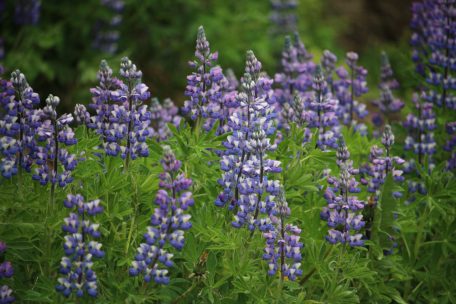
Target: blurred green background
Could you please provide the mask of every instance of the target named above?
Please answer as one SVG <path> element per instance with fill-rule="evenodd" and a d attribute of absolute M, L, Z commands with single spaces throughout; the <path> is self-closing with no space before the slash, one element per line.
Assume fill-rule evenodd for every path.
<path fill-rule="evenodd" d="M 125 0 L 122 15 L 122 22 L 117 28 L 119 32 L 118 51 L 113 54 L 107 54 L 93 48 L 97 24 L 101 21 L 109 22 L 114 14 L 102 4 L 102 0 L 67 1 L 55 0 L 41 0 L 40 21 L 35 25 L 16 25 L 14 21 L 14 8 L 18 0 L 2 1 L 4 5 L 1 15 L 0 36 L 4 41 L 5 56 L 1 63 L 6 67 L 6 77 L 15 68 L 21 69 L 26 75 L 31 85 L 43 98 L 50 93 L 59 95 L 63 99 L 62 108 L 69 110 L 74 103 L 89 103 L 89 88 L 97 84 L 96 73 L 100 60 L 106 58 L 117 73 L 121 56 L 129 56 L 144 73 L 144 80 L 151 90 L 153 96 L 161 98 L 170 97 L 179 103 L 183 102 L 186 77 L 191 71 L 186 64 L 193 57 L 197 27 L 203 24 L 212 50 L 219 50 L 219 63 L 225 69 L 231 66 L 238 77 L 242 73 L 246 49 L 253 49 L 270 76 L 278 70 L 284 34 L 274 34 L 278 27 L 270 20 L 272 6 L 269 0 Z M 343 0 L 299 0 L 296 9 L 290 11 L 297 16 L 297 28 L 304 43 L 318 60 L 323 49 L 329 49 L 338 55 L 341 63 L 345 52 L 353 50 L 361 53 L 361 63 L 369 69 L 369 87 L 375 87 L 378 76 L 381 49 L 387 51 L 403 88 L 407 89 L 413 84 L 412 73 L 413 68 L 410 58 L 408 25 L 410 18 L 410 0 Z"/>

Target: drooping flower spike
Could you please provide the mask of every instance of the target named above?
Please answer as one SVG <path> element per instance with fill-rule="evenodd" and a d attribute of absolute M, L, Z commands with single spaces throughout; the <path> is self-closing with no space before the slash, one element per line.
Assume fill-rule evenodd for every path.
<path fill-rule="evenodd" d="M 24 75 L 18 69 L 11 74 L 11 81 L 1 80 L 0 95 L 0 102 L 5 114 L 0 120 L 0 153 L 2 157 L 0 163 L 0 170 L 3 177 L 9 178 L 18 173 L 21 168 L 29 172 L 33 163 L 33 157 L 36 147 L 36 141 L 34 136 L 36 128 L 40 125 L 40 111 L 34 109 L 40 102 L 39 96 L 29 85 Z"/>
<path fill-rule="evenodd" d="M 163 146 L 163 158 L 161 162 L 164 172 L 160 174 L 160 178 L 159 189 L 156 195 L 155 204 L 157 205 L 151 218 L 150 224 L 147 228 L 147 232 L 144 235 L 145 242 L 140 244 L 133 262 L 129 270 L 130 276 L 144 275 L 144 281 L 149 282 L 152 280 L 159 284 L 168 284 L 170 280 L 168 268 L 174 265 L 172 259 L 174 255 L 171 252 L 173 248 L 179 251 L 183 248 L 185 240 L 183 232 L 191 228 L 190 216 L 184 212 L 194 204 L 192 194 L 189 190 L 193 182 L 189 179 L 185 178 L 184 174 L 180 172 L 181 162 L 175 158 L 175 155 L 169 146 Z"/>
<path fill-rule="evenodd" d="M 12 277 L 14 273 L 14 270 L 10 261 L 5 261 L 5 256 L 7 248 L 6 244 L 2 241 L 0 241 L 0 281 L 3 279 L 8 279 Z M 15 300 L 12 289 L 6 285 L 0 285 L 0 304 L 9 304 L 14 302 Z"/>
<path fill-rule="evenodd" d="M 99 229 L 99 225 L 91 221 L 90 218 L 103 212 L 103 208 L 100 204 L 100 200 L 95 200 L 86 202 L 83 196 L 78 194 L 74 195 L 69 194 L 64 202 L 64 206 L 72 211 L 64 221 L 62 228 L 63 232 L 67 233 L 63 247 L 65 255 L 61 260 L 59 271 L 61 275 L 58 279 L 58 283 L 55 288 L 59 292 L 65 297 L 69 297 L 74 294 L 78 297 L 82 297 L 86 294 L 95 298 L 98 294 L 97 276 L 93 268 L 94 258 L 98 259 L 103 258 L 105 253 L 101 250 L 102 244 L 96 241 L 101 235 Z"/>

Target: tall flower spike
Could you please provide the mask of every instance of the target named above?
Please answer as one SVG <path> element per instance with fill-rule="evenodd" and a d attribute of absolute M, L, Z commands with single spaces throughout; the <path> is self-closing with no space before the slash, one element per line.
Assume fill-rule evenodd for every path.
<path fill-rule="evenodd" d="M 264 136 L 272 134 L 275 130 L 274 118 L 274 114 L 270 105 L 274 104 L 275 100 L 271 90 L 272 80 L 262 75 L 261 74 L 261 64 L 257 59 L 252 51 L 247 51 L 246 72 L 241 80 L 242 91 L 237 94 L 236 98 L 240 104 L 240 108 L 232 114 L 229 121 L 229 126 L 233 129 L 233 134 L 228 136 L 224 144 L 226 150 L 220 162 L 221 168 L 224 172 L 222 177 L 218 182 L 225 189 L 219 195 L 215 203 L 217 206 L 222 207 L 228 205 L 231 210 L 238 208 L 241 213 L 235 221 L 235 225 L 240 226 L 245 225 L 247 216 L 250 212 L 251 208 L 247 208 L 243 214 L 243 210 L 247 205 L 251 205 L 255 211 L 257 196 L 248 194 L 252 187 L 257 187 L 259 175 L 258 164 L 259 158 L 252 159 L 255 152 L 246 145 L 252 137 L 254 132 L 264 131 Z M 247 172 L 243 169 L 250 160 L 252 168 L 251 172 Z M 273 148 L 267 139 L 268 149 Z M 247 178 L 247 174 L 253 175 Z M 255 182 L 255 185 L 249 184 Z"/>
<path fill-rule="evenodd" d="M 184 114 L 188 114 L 192 120 L 205 120 L 205 128 L 210 129 L 217 118 L 219 118 L 217 114 L 223 102 L 220 82 L 224 77 L 222 70 L 219 66 L 215 66 L 218 58 L 218 52 L 211 53 L 210 47 L 205 34 L 204 28 L 201 25 L 198 30 L 195 54 L 196 60 L 189 62 L 190 67 L 196 69 L 193 73 L 187 77 L 187 84 L 185 94 L 189 99 L 185 101 L 183 109 Z"/>
<path fill-rule="evenodd" d="M 63 246 L 65 255 L 61 260 L 59 272 L 62 276 L 58 278 L 58 283 L 55 288 L 66 297 L 70 297 L 73 293 L 78 297 L 82 297 L 86 294 L 95 298 L 98 294 L 96 273 L 93 269 L 93 258 L 102 258 L 105 253 L 101 250 L 102 244 L 94 240 L 100 237 L 99 224 L 94 223 L 90 220 L 90 216 L 95 216 L 103 212 L 103 208 L 100 204 L 100 200 L 86 202 L 83 196 L 78 194 L 74 195 L 69 194 L 64 202 L 64 206 L 69 209 L 73 210 L 65 220 L 62 229 L 67 234 L 64 239 L 65 241 Z"/>
<path fill-rule="evenodd" d="M 403 124 L 406 129 L 408 130 L 409 134 L 405 140 L 405 150 L 412 150 L 418 157 L 418 163 L 422 164 L 426 155 L 430 158 L 436 151 L 436 144 L 434 138 L 433 130 L 435 129 L 436 125 L 435 115 L 433 111 L 433 106 L 431 103 L 423 102 L 421 98 L 416 94 L 414 94 L 412 100 L 415 105 L 416 110 L 416 114 L 408 114 L 406 120 Z"/>
<path fill-rule="evenodd" d="M 354 125 L 355 129 L 360 131 L 361 135 L 366 127 L 362 124 L 356 124 L 355 115 L 360 119 L 364 118 L 368 113 L 364 104 L 358 102 L 356 99 L 364 94 L 368 91 L 366 80 L 367 70 L 357 64 L 358 56 L 355 52 L 349 52 L 346 56 L 346 63 L 348 67 L 348 71 L 343 67 L 339 67 L 336 71 L 339 80 L 334 81 L 335 97 L 339 100 L 338 115 L 342 122 L 346 125 Z"/>
<path fill-rule="evenodd" d="M 339 136 L 339 122 L 336 113 L 338 101 L 333 99 L 326 82 L 325 77 L 320 66 L 317 67 L 313 81 L 313 95 L 311 95 L 309 104 L 310 114 L 308 119 L 309 123 L 308 124 L 309 128 L 313 128 L 318 130 L 318 136 L 317 145 L 320 149 L 333 148 L 337 148 L 337 140 Z"/>
<path fill-rule="evenodd" d="M 372 120 L 375 126 L 381 126 L 385 117 L 388 122 L 391 118 L 391 114 L 398 112 L 403 108 L 404 104 L 400 99 L 394 97 L 393 92 L 394 91 L 399 88 L 399 82 L 394 78 L 394 74 L 387 55 L 385 52 L 382 52 L 381 68 L 379 90 L 380 88 L 380 98 L 372 103 L 378 107 L 382 115 L 382 117 L 379 113 L 375 113 Z"/>
<path fill-rule="evenodd" d="M 296 31 L 292 39 L 286 35 L 284 48 L 282 52 L 282 58 L 281 62 L 283 72 L 275 75 L 275 82 L 280 86 L 274 91 L 277 101 L 276 107 L 279 114 L 279 128 L 288 129 L 291 122 L 298 123 L 303 121 L 303 112 L 305 109 L 305 104 L 300 105 L 301 111 L 297 110 L 294 103 L 296 94 L 303 99 L 297 99 L 302 102 L 307 100 L 307 92 L 312 88 L 313 76 L 316 66 L 311 60 L 313 55 L 309 54 Z"/>
<path fill-rule="evenodd" d="M 14 272 L 11 262 L 7 261 L 5 261 L 5 256 L 7 248 L 6 244 L 4 242 L 0 241 L 0 261 L 2 261 L 0 264 L 0 280 L 5 279 L 11 278 L 13 276 Z M 15 302 L 15 298 L 12 294 L 13 292 L 11 288 L 10 288 L 6 285 L 2 285 L 0 288 L 0 303 L 3 304 L 7 304 Z"/>
<path fill-rule="evenodd" d="M 1 80 L 0 95 L 0 103 L 6 114 L 0 120 L 0 153 L 2 157 L 0 163 L 0 169 L 1 173 L 5 178 L 9 178 L 14 175 L 22 168 L 29 172 L 33 163 L 33 154 L 36 148 L 36 141 L 34 137 L 35 131 L 39 125 L 40 111 L 34 109 L 40 102 L 39 96 L 29 85 L 24 75 L 18 69 L 11 74 L 11 81 Z"/>
<path fill-rule="evenodd" d="M 111 17 L 109 21 L 102 20 L 98 20 L 95 26 L 94 31 L 96 32 L 94 41 L 93 42 L 93 47 L 104 52 L 110 54 L 115 54 L 118 48 L 118 42 L 120 35 L 118 28 L 121 24 L 122 20 L 122 14 L 124 6 L 124 0 L 100 0 L 101 4 L 105 10 L 109 11 Z"/>
<path fill-rule="evenodd" d="M 156 195 L 155 203 L 158 207 L 155 208 L 154 213 L 151 217 L 150 225 L 147 227 L 147 231 L 144 235 L 145 242 L 138 247 L 136 255 L 131 265 L 129 272 L 131 276 L 144 275 L 144 279 L 147 283 L 152 279 L 159 284 L 168 284 L 170 279 L 168 268 L 174 265 L 172 260 L 173 256 L 170 249 L 174 248 L 179 251 L 184 247 L 184 231 L 191 228 L 190 216 L 184 212 L 194 204 L 192 193 L 188 191 L 192 183 L 190 179 L 185 178 L 184 174 L 180 173 L 181 162 L 176 159 L 174 154 L 168 145 L 163 147 L 164 154 L 161 162 L 164 172 L 160 174 L 160 178 L 159 189 Z"/>
<path fill-rule="evenodd" d="M 301 254 L 301 249 L 303 245 L 299 240 L 301 231 L 298 227 L 290 224 L 286 224 L 285 221 L 290 215 L 290 211 L 283 192 L 282 186 L 278 195 L 277 202 L 271 215 L 271 220 L 273 224 L 273 229 L 263 233 L 266 243 L 264 250 L 263 258 L 268 262 L 268 274 L 274 276 L 279 269 L 281 280 L 288 279 L 294 281 L 296 277 L 302 275 L 302 270 L 300 269 L 302 257 Z"/>
<path fill-rule="evenodd" d="M 297 0 L 270 0 L 271 12 L 269 17 L 272 24 L 272 33 L 275 35 L 281 35 L 295 31 L 297 27 L 297 23 L 298 19 L 297 16 L 296 11 L 298 4 Z"/>
<path fill-rule="evenodd" d="M 35 180 L 39 181 L 41 185 L 45 185 L 50 182 L 53 190 L 56 184 L 63 187 L 72 182 L 71 172 L 74 170 L 78 162 L 76 155 L 69 153 L 66 147 L 76 144 L 77 140 L 73 131 L 69 125 L 73 120 L 72 114 L 64 114 L 58 117 L 56 109 L 60 102 L 59 97 L 51 95 L 50 94 L 46 100 L 46 104 L 41 114 L 41 123 L 38 127 L 36 133 L 37 139 L 40 145 L 36 147 L 34 155 L 36 164 L 38 165 L 32 177 Z"/>
<path fill-rule="evenodd" d="M 324 72 L 325 77 L 329 87 L 331 93 L 334 94 L 334 89 L 333 76 L 335 69 L 335 65 L 337 61 L 337 59 L 336 55 L 332 53 L 328 50 L 325 50 L 322 57 L 321 62 L 321 66 Z"/>
<path fill-rule="evenodd" d="M 359 231 L 364 227 L 365 223 L 363 217 L 360 213 L 364 207 L 365 203 L 361 201 L 354 195 L 350 195 L 350 193 L 359 193 L 358 183 L 352 175 L 356 170 L 352 169 L 352 164 L 349 158 L 348 150 L 342 148 L 342 140 L 340 150 L 337 154 L 339 169 L 339 177 L 329 176 L 328 181 L 329 184 L 324 195 L 328 205 L 324 207 L 320 215 L 321 219 L 327 221 L 329 229 L 328 234 L 326 238 L 329 243 L 334 244 L 338 243 L 347 244 L 351 246 L 361 246 L 365 243 L 362 239 L 363 235 Z"/>
<path fill-rule="evenodd" d="M 93 96 L 91 107 L 96 109 L 96 116 L 92 117 L 89 127 L 95 129 L 101 136 L 106 154 L 112 156 L 121 156 L 121 158 L 126 159 L 126 167 L 128 167 L 129 160 L 148 156 L 149 152 L 147 144 L 145 143 L 146 139 L 152 136 L 152 131 L 150 127 L 151 114 L 144 103 L 149 99 L 150 95 L 148 88 L 145 84 L 141 82 L 142 72 L 125 56 L 121 61 L 120 75 L 123 79 L 123 82 L 116 78 L 112 77 L 112 71 L 105 61 L 101 61 L 100 70 L 97 74 L 101 84 L 97 87 L 90 90 Z"/>
<path fill-rule="evenodd" d="M 106 61 L 102 59 L 97 76 L 99 82 L 98 86 L 89 90 L 92 96 L 92 101 L 89 105 L 89 108 L 96 111 L 95 115 L 91 117 L 90 121 L 87 126 L 96 131 L 96 133 L 100 135 L 104 146 L 109 146 L 109 144 L 116 142 L 115 138 L 122 138 L 125 136 L 124 132 L 118 132 L 124 129 L 119 127 L 118 122 L 111 122 L 110 117 L 114 114 L 112 111 L 115 105 L 122 102 L 118 92 L 123 82 L 112 76 L 113 72 Z M 110 133 L 111 128 L 117 129 L 116 136 L 112 137 L 112 133 Z M 110 150 L 106 150 L 108 155 Z"/>

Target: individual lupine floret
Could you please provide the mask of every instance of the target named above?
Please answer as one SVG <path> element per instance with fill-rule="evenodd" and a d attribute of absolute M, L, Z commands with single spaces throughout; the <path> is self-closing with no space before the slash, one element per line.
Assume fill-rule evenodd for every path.
<path fill-rule="evenodd" d="M 75 105 L 74 114 L 73 112 L 75 120 L 78 125 L 88 125 L 90 122 L 91 118 L 90 114 L 87 110 L 85 106 L 81 104 L 77 104 Z"/>
<path fill-rule="evenodd" d="M 57 96 L 49 95 L 46 101 L 46 105 L 40 114 L 42 120 L 36 131 L 37 140 L 40 144 L 35 149 L 34 157 L 37 167 L 32 177 L 35 180 L 39 181 L 42 186 L 51 183 L 53 190 L 56 184 L 63 187 L 72 182 L 71 172 L 74 170 L 78 162 L 76 155 L 69 153 L 66 147 L 76 144 L 77 140 L 73 131 L 69 125 L 73 120 L 72 114 L 63 114 L 59 118 L 56 109 L 61 100 Z"/>
<path fill-rule="evenodd" d="M 153 279 L 157 284 L 169 284 L 168 268 L 173 266 L 171 247 L 179 251 L 184 247 L 184 231 L 191 228 L 190 216 L 184 212 L 194 204 L 192 193 L 188 191 L 192 184 L 192 180 L 185 178 L 184 173 L 180 173 L 181 163 L 175 156 L 169 146 L 163 146 L 163 158 L 161 162 L 164 172 L 160 174 L 160 178 L 159 189 L 156 195 L 155 203 L 158 205 L 154 210 L 150 223 L 144 236 L 145 242 L 138 247 L 136 256 L 130 267 L 129 272 L 131 276 L 144 275 L 144 280 L 148 282 Z"/>
<path fill-rule="evenodd" d="M 363 217 L 360 213 L 364 207 L 365 203 L 349 193 L 359 193 L 360 189 L 358 183 L 352 175 L 354 170 L 350 161 L 348 150 L 344 149 L 339 150 L 344 153 L 338 153 L 337 157 L 339 168 L 339 177 L 328 176 L 328 182 L 329 184 L 324 195 L 328 205 L 324 207 L 320 215 L 323 220 L 327 221 L 330 228 L 326 237 L 327 241 L 332 244 L 340 243 L 345 244 L 349 244 L 351 247 L 364 245 L 363 236 L 359 231 L 364 227 L 365 223 Z M 341 140 L 341 146 L 344 144 Z"/>
<path fill-rule="evenodd" d="M 92 297 L 98 296 L 97 277 L 95 271 L 93 270 L 94 258 L 104 258 L 104 251 L 101 250 L 102 244 L 96 241 L 101 235 L 99 231 L 99 225 L 91 221 L 90 218 L 103 212 L 103 208 L 100 204 L 100 200 L 95 200 L 86 202 L 83 196 L 78 194 L 74 195 L 69 194 L 64 201 L 64 206 L 69 209 L 73 210 L 65 220 L 62 229 L 67 234 L 64 238 L 65 241 L 63 246 L 65 255 L 61 260 L 59 272 L 62 276 L 58 278 L 58 283 L 55 288 L 66 297 L 70 297 L 73 293 L 78 297 L 82 297 L 86 294 Z"/>
<path fill-rule="evenodd" d="M 245 163 L 249 160 L 251 155 L 247 148 L 246 144 L 252 135 L 258 125 L 263 129 L 267 136 L 271 134 L 275 131 L 274 114 L 270 105 L 274 104 L 275 100 L 271 88 L 272 80 L 260 75 L 261 69 L 261 64 L 254 55 L 252 51 L 247 51 L 246 72 L 241 80 L 242 91 L 237 93 L 236 99 L 239 104 L 240 108 L 230 116 L 229 125 L 233 132 L 223 143 L 226 149 L 220 162 L 221 168 L 224 172 L 222 177 L 218 182 L 225 189 L 219 195 L 215 203 L 217 206 L 222 207 L 228 204 L 232 211 L 238 204 L 240 189 L 240 182 L 245 178 L 243 171 Z"/>
<path fill-rule="evenodd" d="M 96 32 L 94 41 L 93 42 L 93 47 L 109 54 L 115 54 L 118 48 L 118 42 L 120 34 L 118 29 L 122 21 L 122 14 L 124 6 L 124 0 L 100 0 L 101 5 L 108 10 L 111 15 L 109 21 L 101 20 L 97 21 L 94 31 Z"/>
<path fill-rule="evenodd" d="M 24 25 L 28 24 L 33 25 L 37 24 L 40 18 L 41 2 L 40 0 L 17 0 L 15 4 L 15 12 L 14 19 L 15 23 L 20 25 Z"/>
<path fill-rule="evenodd" d="M 310 98 L 309 104 L 309 108 L 311 111 L 308 121 L 308 127 L 312 129 L 313 128 L 318 130 L 317 146 L 321 149 L 325 149 L 328 147 L 333 148 L 337 148 L 337 142 L 339 135 L 339 122 L 336 113 L 338 101 L 332 97 L 326 82 L 325 77 L 320 66 L 317 66 L 313 82 L 313 94 Z"/>
<path fill-rule="evenodd" d="M 187 77 L 187 84 L 185 94 L 189 99 L 185 101 L 183 109 L 184 114 L 189 114 L 192 120 L 206 120 L 206 128 L 211 128 L 215 120 L 220 106 L 223 102 L 220 82 L 224 77 L 222 70 L 216 63 L 218 56 L 217 52 L 211 53 L 210 47 L 205 34 L 204 29 L 201 25 L 198 30 L 195 54 L 196 59 L 189 62 L 190 67 L 196 69 L 193 73 Z"/>
<path fill-rule="evenodd" d="M 362 125 L 358 125 L 355 120 L 355 115 L 360 119 L 364 118 L 368 113 L 364 104 L 358 102 L 356 99 L 365 94 L 368 90 L 366 79 L 367 74 L 367 70 L 357 64 L 358 59 L 358 55 L 353 52 L 346 53 L 346 63 L 349 69 L 348 70 L 343 67 L 339 67 L 336 71 L 339 80 L 334 81 L 335 95 L 339 102 L 338 115 L 341 121 L 346 125 L 354 125 L 356 129 L 363 129 Z"/>
<path fill-rule="evenodd" d="M 300 269 L 302 257 L 301 252 L 303 245 L 300 241 L 300 237 L 301 229 L 293 225 L 285 223 L 286 218 L 288 218 L 290 214 L 290 210 L 286 201 L 282 188 L 280 188 L 276 204 L 271 215 L 271 221 L 274 228 L 262 234 L 266 241 L 266 245 L 264 249 L 263 259 L 268 260 L 268 274 L 274 276 L 280 270 L 280 274 L 281 280 L 288 279 L 294 281 L 296 277 L 302 275 L 302 270 Z"/>
<path fill-rule="evenodd" d="M 36 143 L 34 136 L 35 130 L 39 125 L 39 111 L 34 109 L 40 102 L 39 96 L 29 85 L 24 75 L 18 69 L 11 74 L 11 81 L 2 80 L 0 91 L 0 102 L 5 114 L 0 121 L 0 152 L 2 156 L 0 163 L 0 169 L 1 173 L 5 178 L 9 178 L 16 174 L 22 168 L 29 172 L 33 163 L 33 153 L 35 149 Z"/>
<path fill-rule="evenodd" d="M 380 73 L 380 82 L 379 86 L 380 92 L 380 98 L 372 103 L 378 107 L 384 118 L 386 118 L 388 122 L 392 113 L 398 112 L 403 108 L 404 104 L 400 99 L 394 97 L 393 92 L 399 88 L 399 84 L 395 77 L 387 55 L 385 52 L 382 52 L 381 68 Z M 376 126 L 380 126 L 383 122 L 383 120 L 379 113 L 375 113 L 372 120 Z"/>

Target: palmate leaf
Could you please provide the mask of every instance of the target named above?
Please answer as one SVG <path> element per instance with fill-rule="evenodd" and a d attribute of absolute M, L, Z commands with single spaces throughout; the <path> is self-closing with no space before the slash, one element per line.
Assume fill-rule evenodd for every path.
<path fill-rule="evenodd" d="M 390 237 L 394 236 L 394 214 L 397 210 L 397 200 L 393 197 L 393 193 L 398 187 L 394 182 L 392 175 L 388 174 L 383 185 L 378 203 L 374 210 L 374 219 L 373 223 L 372 230 L 371 240 L 376 244 L 382 249 L 386 250 L 391 249 L 392 243 Z"/>

